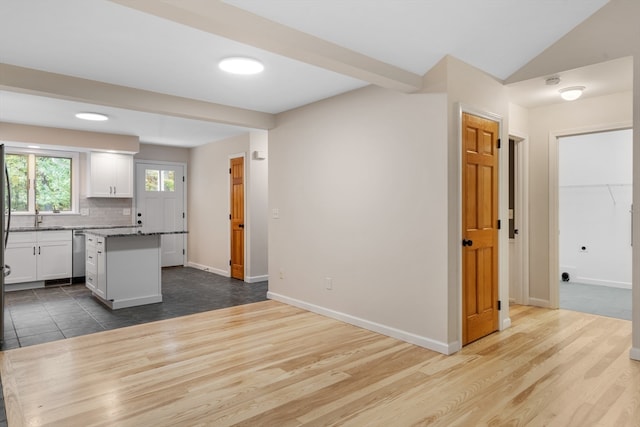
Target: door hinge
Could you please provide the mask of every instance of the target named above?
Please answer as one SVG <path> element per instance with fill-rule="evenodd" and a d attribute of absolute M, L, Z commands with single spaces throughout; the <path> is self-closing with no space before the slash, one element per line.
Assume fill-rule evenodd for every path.
<path fill-rule="evenodd" d="M 186 251 L 185 253 L 185 249 L 182 250 L 183 255 L 185 255 Z"/>
<path fill-rule="evenodd" d="M 501 228 L 501 220 L 497 220 L 497 229 L 500 230 Z"/>
<path fill-rule="evenodd" d="M 497 148 L 500 149 L 501 147 L 501 140 L 499 137 L 497 140 Z"/>
<path fill-rule="evenodd" d="M 229 169 L 229 174 L 233 173 L 232 172 L 232 170 L 230 167 Z"/>
<path fill-rule="evenodd" d="M 498 300 L 497 303 L 497 307 L 498 311 L 501 311 L 501 300 Z"/>
<path fill-rule="evenodd" d="M 182 182 L 185 182 L 185 178 L 186 177 L 182 176 Z"/>
<path fill-rule="evenodd" d="M 232 216 L 230 213 L 229 215 L 229 220 L 233 219 L 232 218 Z"/>
<path fill-rule="evenodd" d="M 232 264 L 231 260 L 229 260 L 229 266 L 233 265 Z"/>

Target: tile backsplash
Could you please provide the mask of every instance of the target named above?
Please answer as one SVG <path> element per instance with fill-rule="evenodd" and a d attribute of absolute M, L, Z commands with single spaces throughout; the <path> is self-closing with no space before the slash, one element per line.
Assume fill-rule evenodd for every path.
<path fill-rule="evenodd" d="M 42 219 L 41 226 L 112 226 L 132 225 L 134 212 L 132 199 L 128 198 L 89 198 L 81 197 L 79 201 L 80 214 L 43 214 Z M 11 227 L 26 227 L 34 225 L 34 215 L 26 215 L 14 214 L 11 218 Z M 86 211 L 87 215 L 80 215 Z"/>

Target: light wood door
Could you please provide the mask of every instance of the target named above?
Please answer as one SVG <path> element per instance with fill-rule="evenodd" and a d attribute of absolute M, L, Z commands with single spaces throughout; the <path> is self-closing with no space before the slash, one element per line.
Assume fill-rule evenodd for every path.
<path fill-rule="evenodd" d="M 231 257 L 230 261 L 231 277 L 242 280 L 244 280 L 244 185 L 244 158 L 240 157 L 231 159 L 230 164 L 230 205 L 231 249 Z"/>
<path fill-rule="evenodd" d="M 467 344 L 498 330 L 498 139 L 498 123 L 493 121 L 465 113 L 462 122 L 462 220 L 463 328 L 463 345 Z"/>

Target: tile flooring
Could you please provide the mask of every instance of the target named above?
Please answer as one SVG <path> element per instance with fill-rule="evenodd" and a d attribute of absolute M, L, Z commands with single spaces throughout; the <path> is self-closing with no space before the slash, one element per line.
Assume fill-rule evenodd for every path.
<path fill-rule="evenodd" d="M 250 284 L 191 268 L 164 268 L 162 274 L 163 303 L 121 309 L 112 311 L 97 301 L 83 284 L 56 286 L 48 286 L 42 289 L 8 292 L 5 296 L 5 317 L 3 350 L 32 345 L 91 333 L 233 306 L 266 300 L 267 282 L 254 283 Z M 7 426 L 3 395 L 0 381 L 0 427 Z"/>
<path fill-rule="evenodd" d="M 632 312 L 632 303 L 631 290 L 603 286 L 591 285 L 569 282 L 560 282 L 560 308 L 570 310 L 627 320 L 631 320 Z"/>

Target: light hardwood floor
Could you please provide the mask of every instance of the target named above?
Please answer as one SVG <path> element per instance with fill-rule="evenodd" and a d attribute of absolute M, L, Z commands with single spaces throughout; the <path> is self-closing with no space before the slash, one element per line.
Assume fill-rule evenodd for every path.
<path fill-rule="evenodd" d="M 1 352 L 0 367 L 10 426 L 184 426 L 207 425 L 287 426 L 312 425 L 385 426 L 437 425 L 442 426 L 640 426 L 640 363 L 629 360 L 631 322 L 566 311 L 517 306 L 511 308 L 513 327 L 472 344 L 453 356 L 444 356 L 428 350 L 273 301 L 267 301 Z"/>

